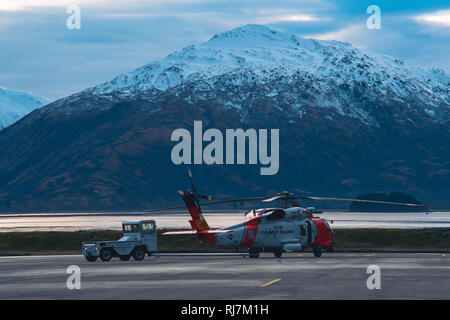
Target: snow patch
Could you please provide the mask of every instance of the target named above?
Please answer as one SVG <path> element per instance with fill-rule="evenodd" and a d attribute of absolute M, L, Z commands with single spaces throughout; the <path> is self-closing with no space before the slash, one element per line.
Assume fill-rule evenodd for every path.
<path fill-rule="evenodd" d="M 32 111 L 36 109 L 44 106 L 50 102 L 49 100 L 28 92 L 0 87 L 0 130 L 12 124 Z"/>

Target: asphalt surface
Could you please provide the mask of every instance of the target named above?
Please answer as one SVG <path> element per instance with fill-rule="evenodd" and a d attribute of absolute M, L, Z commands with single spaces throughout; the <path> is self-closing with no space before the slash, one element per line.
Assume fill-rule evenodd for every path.
<path fill-rule="evenodd" d="M 276 259 L 270 254 L 262 254 L 259 259 L 229 255 L 190 255 L 151 257 L 139 262 L 132 260 L 124 262 L 114 257 L 110 262 L 86 262 L 83 256 L 52 256 L 0 257 L 0 299 L 450 299 L 450 255 L 438 253 L 324 253 L 321 258 L 316 258 L 309 252 L 282 255 L 282 259 Z M 68 290 L 66 283 L 69 274 L 65 272 L 70 265 L 78 265 L 81 271 L 81 289 Z M 376 265 L 380 267 L 381 275 L 381 289 L 368 290 L 366 281 L 370 275 L 366 272 L 369 265 Z"/>

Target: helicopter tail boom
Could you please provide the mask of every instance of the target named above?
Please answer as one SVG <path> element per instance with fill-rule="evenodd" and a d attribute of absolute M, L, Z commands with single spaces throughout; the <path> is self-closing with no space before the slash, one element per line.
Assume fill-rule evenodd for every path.
<path fill-rule="evenodd" d="M 195 230 L 175 231 L 169 231 L 162 234 L 165 235 L 180 235 L 195 234 L 199 235 L 208 234 L 215 234 L 228 233 L 233 232 L 233 230 L 229 230 L 217 229 L 215 230 Z"/>

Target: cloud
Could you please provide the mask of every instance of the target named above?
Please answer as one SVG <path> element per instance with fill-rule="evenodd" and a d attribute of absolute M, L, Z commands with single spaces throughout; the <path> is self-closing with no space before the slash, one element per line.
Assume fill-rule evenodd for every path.
<path fill-rule="evenodd" d="M 329 18 L 322 18 L 309 14 L 285 14 L 283 15 L 269 15 L 256 18 L 255 21 L 256 23 L 265 24 L 269 23 L 290 22 L 308 22 L 325 21 L 329 21 L 333 19 Z"/>
<path fill-rule="evenodd" d="M 341 29 L 330 32 L 315 34 L 308 34 L 304 35 L 305 37 L 312 38 L 319 40 L 334 40 L 347 41 L 350 39 L 348 38 L 353 38 L 357 35 L 364 33 L 367 29 L 365 25 L 357 24 L 359 25 L 354 25 Z"/>
<path fill-rule="evenodd" d="M 41 0 L 37 1 L 33 0 L 0 0 L 0 11 L 20 11 L 34 9 L 38 8 L 61 7 L 67 7 L 70 5 L 74 4 L 73 1 L 67 0 Z M 84 4 L 88 4 L 89 2 L 85 0 L 77 0 L 77 5 Z M 103 0 L 94 0 L 91 2 L 103 2 Z"/>
<path fill-rule="evenodd" d="M 381 7 L 382 30 L 370 30 L 366 29 L 367 7 L 372 1 L 304 0 L 150 0 L 0 0 L 0 85 L 30 91 L 53 98 L 64 96 L 111 79 L 121 73 L 127 72 L 165 56 L 188 45 L 202 43 L 214 35 L 232 28 L 251 23 L 263 24 L 277 30 L 320 39 L 347 41 L 358 47 L 395 56 L 412 63 L 429 67 L 440 67 L 450 71 L 450 62 L 446 54 L 449 50 L 448 10 L 439 0 L 407 1 L 378 0 L 377 4 Z M 66 25 L 67 14 L 65 9 L 72 4 L 79 5 L 82 13 L 81 30 L 67 30 Z"/>
<path fill-rule="evenodd" d="M 447 56 L 449 51 L 449 32 L 442 32 L 441 28 L 435 28 L 429 27 L 425 28 L 414 20 L 408 15 L 382 15 L 382 29 L 378 30 L 369 30 L 365 24 L 365 20 L 344 27 L 333 31 L 313 34 L 305 34 L 304 37 L 308 37 L 320 40 L 336 40 L 348 42 L 354 46 L 372 52 L 384 54 L 399 58 L 410 64 L 430 68 L 440 68 L 450 72 L 450 61 Z"/>
<path fill-rule="evenodd" d="M 73 5 L 77 5 L 84 8 L 106 8 L 110 9 L 114 8 L 123 10 L 126 4 L 127 9 L 147 7 L 156 7 L 161 5 L 184 4 L 190 4 L 206 2 L 209 0 L 146 0 L 104 0 L 38 0 L 0 0 L 0 11 L 24 11 L 34 9 L 66 7 Z"/>
<path fill-rule="evenodd" d="M 436 25 L 439 26 L 450 27 L 450 10 L 440 10 L 442 11 L 437 11 L 433 13 L 430 13 L 418 15 L 413 17 L 414 20 L 418 22 Z"/>

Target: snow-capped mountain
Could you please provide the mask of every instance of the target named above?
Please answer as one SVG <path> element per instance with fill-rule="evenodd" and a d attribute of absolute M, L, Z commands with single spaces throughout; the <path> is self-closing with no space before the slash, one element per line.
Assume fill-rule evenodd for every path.
<path fill-rule="evenodd" d="M 303 106 L 313 103 L 319 107 L 332 108 L 340 114 L 358 118 L 368 124 L 379 125 L 372 108 L 355 102 L 351 92 L 360 91 L 368 98 L 383 95 L 429 117 L 433 121 L 446 122 L 450 120 L 449 108 L 440 108 L 450 105 L 449 85 L 450 76 L 438 69 L 429 70 L 409 65 L 398 59 L 389 56 L 365 52 L 347 43 L 336 41 L 318 41 L 276 31 L 260 25 L 247 25 L 214 36 L 208 41 L 202 44 L 189 46 L 159 61 L 154 62 L 69 98 L 76 99 L 85 94 L 90 94 L 113 101 L 138 97 L 152 100 L 158 93 L 177 87 L 188 86 L 192 94 L 183 98 L 195 104 L 198 100 L 219 99 L 227 106 L 239 109 L 247 109 L 251 106 L 246 103 L 246 97 L 236 94 L 243 86 L 265 87 L 264 96 L 273 97 L 274 106 L 281 108 L 279 86 L 291 87 L 297 81 L 308 85 L 306 90 L 313 94 L 305 100 L 304 95 L 305 84 L 301 86 L 303 90 L 290 90 L 280 95 L 293 107 L 292 111 L 302 115 L 305 111 Z M 69 101 L 65 99 L 53 106 L 56 108 Z"/>
<path fill-rule="evenodd" d="M 15 122 L 26 115 L 32 111 L 45 105 L 51 101 L 31 93 L 22 91 L 14 90 L 0 87 L 0 130 L 9 125 Z"/>
<path fill-rule="evenodd" d="M 174 191 L 184 186 L 185 167 L 173 165 L 170 156 L 172 147 L 171 134 L 177 127 L 192 130 L 194 120 L 202 120 L 205 128 L 217 128 L 223 131 L 228 128 L 278 128 L 280 133 L 279 174 L 268 177 L 259 176 L 259 167 L 249 165 L 205 165 L 193 166 L 202 190 L 210 191 L 218 198 L 273 194 L 278 191 L 303 189 L 316 194 L 355 197 L 359 192 L 398 191 L 410 193 L 419 200 L 439 205 L 450 206 L 450 118 L 449 75 L 441 70 L 410 66 L 396 58 L 365 52 L 347 43 L 335 41 L 317 41 L 275 31 L 262 26 L 248 25 L 215 35 L 205 43 L 188 47 L 113 80 L 51 103 L 0 132 L 0 210 L 137 210 L 180 202 Z"/>

